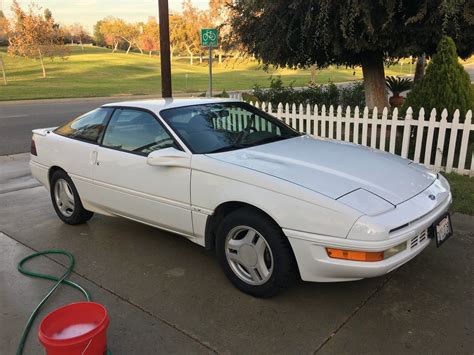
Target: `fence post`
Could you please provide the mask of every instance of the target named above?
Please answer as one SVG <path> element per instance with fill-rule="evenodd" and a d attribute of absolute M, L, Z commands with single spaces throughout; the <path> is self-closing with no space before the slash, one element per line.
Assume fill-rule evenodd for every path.
<path fill-rule="evenodd" d="M 368 119 L 369 111 L 367 105 L 364 109 L 363 113 L 362 132 L 362 145 L 367 146 L 367 139 L 368 123 L 369 117 Z"/>
<path fill-rule="evenodd" d="M 305 114 L 303 106 L 304 105 L 300 103 L 298 109 L 298 115 L 297 128 L 299 132 L 304 132 L 305 122 Z"/>
<path fill-rule="evenodd" d="M 375 106 L 372 113 L 371 128 L 371 133 L 370 146 L 375 149 L 376 148 L 377 134 L 378 108 L 376 107 Z"/>
<path fill-rule="evenodd" d="M 382 151 L 385 151 L 386 139 L 387 122 L 388 108 L 386 107 L 384 107 L 382 114 L 381 126 L 380 137 L 380 142 L 379 146 Z"/>
<path fill-rule="evenodd" d="M 456 109 L 454 113 L 453 119 L 451 123 L 451 129 L 448 148 L 448 152 L 446 166 L 446 172 L 449 173 L 452 171 L 455 150 L 457 138 L 457 133 L 459 125 L 459 119 L 460 113 L 458 109 Z"/>
<path fill-rule="evenodd" d="M 354 110 L 354 125 L 353 138 L 352 142 L 356 144 L 359 144 L 359 108 L 357 105 Z"/>
<path fill-rule="evenodd" d="M 333 105 L 330 105 L 329 109 L 328 122 L 328 137 L 331 139 L 333 139 L 334 127 L 334 109 Z"/>
<path fill-rule="evenodd" d="M 339 105 L 337 108 L 336 128 L 336 138 L 337 140 L 341 140 L 342 130 L 342 107 Z"/>
<path fill-rule="evenodd" d="M 437 169 L 441 169 L 443 154 L 445 135 L 446 128 L 447 124 L 447 119 L 448 113 L 446 109 L 444 109 L 441 115 L 441 119 L 439 127 L 438 137 L 436 149 L 435 168 Z"/>
<path fill-rule="evenodd" d="M 419 112 L 418 122 L 417 129 L 417 133 L 415 143 L 414 161 L 418 163 L 420 162 L 421 147 L 422 145 L 423 138 L 424 124 L 424 120 L 425 112 L 423 107 L 422 107 Z"/>
<path fill-rule="evenodd" d="M 402 148 L 401 155 L 403 158 L 407 158 L 408 156 L 410 137 L 412 114 L 413 110 L 410 106 L 407 110 L 406 115 L 404 122 L 404 126 L 402 144 Z"/>
<path fill-rule="evenodd" d="M 280 120 L 284 120 L 282 119 L 283 109 L 283 104 L 280 102 L 277 106 L 277 118 Z"/>
<path fill-rule="evenodd" d="M 296 104 L 293 103 L 291 109 L 291 127 L 295 129 L 297 129 L 297 120 L 296 115 L 297 117 L 296 108 Z"/>
<path fill-rule="evenodd" d="M 396 138 L 398 127 L 398 108 L 395 108 L 392 114 L 391 127 L 390 132 L 389 151 L 390 153 L 395 154 L 396 142 Z"/>
<path fill-rule="evenodd" d="M 436 123 L 436 116 L 437 114 L 436 109 L 432 108 L 428 125 L 428 130 L 426 143 L 425 150 L 425 155 L 423 163 L 425 166 L 430 167 L 432 166 L 431 161 L 432 145 L 433 141 L 434 131 Z"/>
<path fill-rule="evenodd" d="M 319 131 L 319 112 L 318 105 L 314 105 L 313 118 L 314 116 L 313 131 L 313 135 L 317 137 L 318 137 Z"/>
<path fill-rule="evenodd" d="M 322 106 L 321 115 L 321 132 L 320 136 L 323 138 L 327 137 L 326 136 L 326 122 L 327 118 L 326 113 L 326 106 L 324 105 Z"/>
<path fill-rule="evenodd" d="M 350 140 L 350 127 L 351 123 L 353 120 L 351 116 L 351 111 L 350 106 L 347 106 L 346 109 L 345 119 L 344 128 L 344 141 L 349 142 Z"/>
<path fill-rule="evenodd" d="M 312 134 L 311 129 L 311 120 L 312 122 L 311 108 L 310 104 L 307 104 L 306 109 L 306 131 L 305 133 L 310 135 Z"/>
<path fill-rule="evenodd" d="M 470 110 L 469 110 L 466 115 L 465 120 L 463 126 L 463 131 L 460 150 L 458 166 L 457 171 L 461 174 L 465 172 L 465 165 L 467 154 L 467 150 L 471 128 L 472 111 Z M 471 173 L 474 173 L 473 169 L 471 167 Z"/>
<path fill-rule="evenodd" d="M 290 112 L 289 105 L 287 102 L 285 105 L 285 110 L 284 121 L 288 126 L 290 122 Z"/>

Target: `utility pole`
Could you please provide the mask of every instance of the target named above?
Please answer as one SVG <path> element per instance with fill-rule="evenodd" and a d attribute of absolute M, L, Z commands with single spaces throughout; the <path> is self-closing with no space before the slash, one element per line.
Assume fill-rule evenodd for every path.
<path fill-rule="evenodd" d="M 162 93 L 162 98 L 171 98 L 172 96 L 171 66 L 170 55 L 170 47 L 169 24 L 169 19 L 168 0 L 158 0 L 159 18 L 160 42 L 161 75 Z"/>

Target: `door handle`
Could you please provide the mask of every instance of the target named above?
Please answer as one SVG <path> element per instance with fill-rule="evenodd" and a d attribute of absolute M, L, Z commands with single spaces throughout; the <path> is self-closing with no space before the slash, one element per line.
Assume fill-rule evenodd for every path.
<path fill-rule="evenodd" d="M 92 151 L 90 155 L 90 161 L 91 165 L 98 165 L 98 152 L 96 151 Z"/>

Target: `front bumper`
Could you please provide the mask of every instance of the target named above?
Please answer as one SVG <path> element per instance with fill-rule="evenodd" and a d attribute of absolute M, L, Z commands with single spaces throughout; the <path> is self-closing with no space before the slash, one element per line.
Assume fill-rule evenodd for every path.
<path fill-rule="evenodd" d="M 428 213 L 408 224 L 408 226 L 398 231 L 391 237 L 385 240 L 376 240 L 372 241 L 348 239 L 320 235 L 287 229 L 283 229 L 291 244 L 297 261 L 301 277 L 304 281 L 325 282 L 347 281 L 379 276 L 389 273 L 415 257 L 431 243 L 427 232 L 428 228 L 447 212 L 452 199 L 450 195 L 436 207 Z M 326 247 L 363 251 L 384 251 L 402 243 L 406 243 L 406 249 L 384 260 L 375 262 L 363 262 L 330 258 L 327 254 Z"/>

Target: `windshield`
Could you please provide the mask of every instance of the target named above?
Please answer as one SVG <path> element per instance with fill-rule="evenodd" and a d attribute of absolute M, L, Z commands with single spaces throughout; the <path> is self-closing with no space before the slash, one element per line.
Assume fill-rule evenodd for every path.
<path fill-rule="evenodd" d="M 200 154 L 206 154 L 250 147 L 299 136 L 300 134 L 272 116 L 246 103 L 240 102 L 233 102 L 229 103 L 220 103 L 204 104 L 175 108 L 161 111 L 160 114 L 180 137 L 193 153 Z"/>

